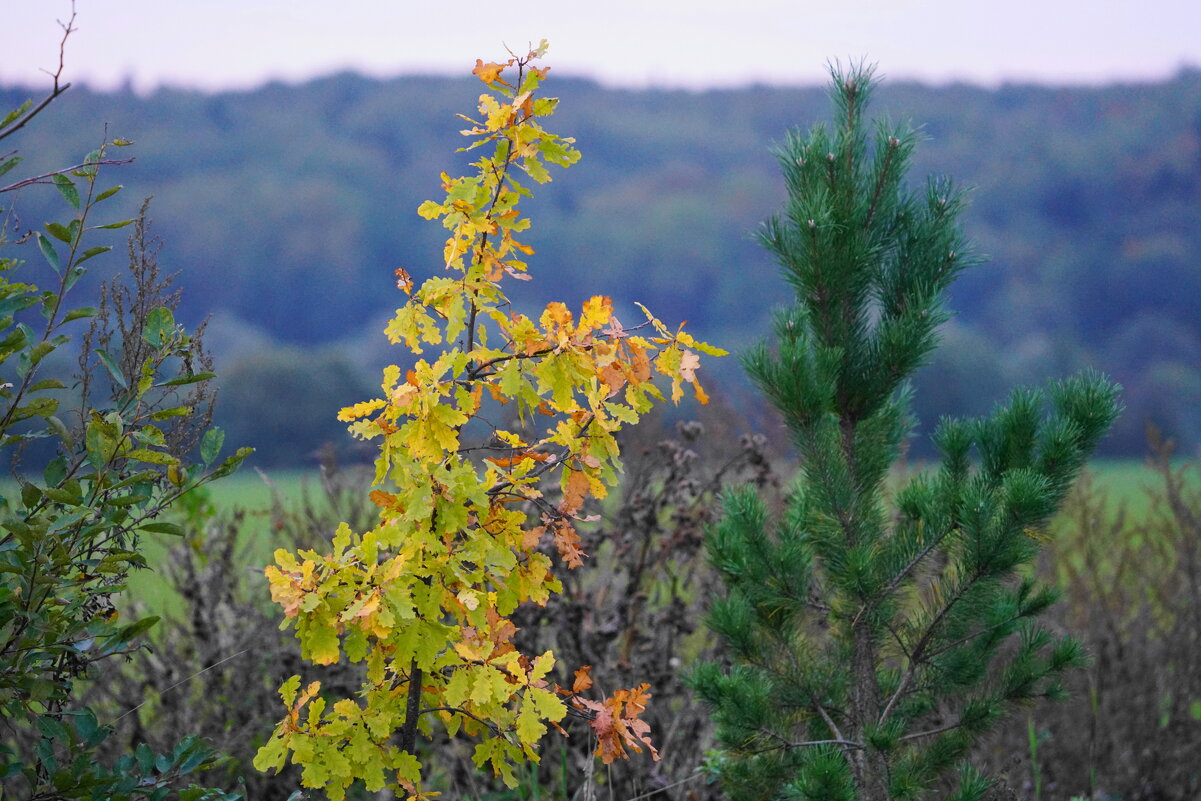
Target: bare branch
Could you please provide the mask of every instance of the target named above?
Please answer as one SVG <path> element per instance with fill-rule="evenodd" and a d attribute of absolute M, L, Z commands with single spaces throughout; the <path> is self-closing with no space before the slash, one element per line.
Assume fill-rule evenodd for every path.
<path fill-rule="evenodd" d="M 499 728 L 494 724 L 481 718 L 466 710 L 458 707 L 433 707 L 420 710 L 419 715 L 441 711 L 444 711 L 465 716 L 470 718 L 489 728 L 492 731 L 499 733 Z"/>
<path fill-rule="evenodd" d="M 49 183 L 55 175 L 64 175 L 85 168 L 103 166 L 116 166 L 128 164 L 133 162 L 134 158 L 124 159 L 106 159 L 90 162 L 86 162 L 23 179 L 7 186 L 0 187 L 0 193 L 15 191 L 29 185 Z"/>
<path fill-rule="evenodd" d="M 77 30 L 74 26 L 76 16 L 75 1 L 71 1 L 71 15 L 66 23 L 59 21 L 59 25 L 63 30 L 63 35 L 60 41 L 59 50 L 59 62 L 57 70 L 51 74 L 48 70 L 42 69 L 53 78 L 53 86 L 51 92 L 36 106 L 25 113 L 4 130 L 0 130 L 0 140 L 16 132 L 26 125 L 52 102 L 71 87 L 71 83 L 61 84 L 61 78 L 64 68 L 66 43 L 71 34 Z"/>
<path fill-rule="evenodd" d="M 934 729 L 902 736 L 899 740 L 904 741 L 917 739 L 936 735 L 959 728 L 963 722 L 957 722 L 945 726 Z"/>

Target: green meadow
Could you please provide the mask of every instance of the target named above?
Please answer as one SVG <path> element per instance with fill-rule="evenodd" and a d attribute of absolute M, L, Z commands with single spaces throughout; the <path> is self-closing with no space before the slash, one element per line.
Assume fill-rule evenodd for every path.
<path fill-rule="evenodd" d="M 263 472 L 245 469 L 214 484 L 208 490 L 213 507 L 218 511 L 218 517 L 239 513 L 244 516 L 240 525 L 242 558 L 245 569 L 258 573 L 273 561 L 272 554 L 276 549 L 290 547 L 288 540 L 277 528 L 273 510 L 277 502 L 285 509 L 294 508 L 307 498 L 318 505 L 324 500 L 318 471 L 294 470 Z M 1162 484 L 1154 470 L 1143 460 L 1093 460 L 1087 473 L 1095 489 L 1104 493 L 1111 511 L 1116 511 L 1119 504 L 1125 504 L 1127 525 L 1141 521 L 1150 507 L 1150 490 Z M 144 542 L 144 551 L 152 569 L 139 571 L 129 577 L 126 599 L 150 614 L 171 617 L 185 613 L 182 601 L 171 587 L 162 570 L 167 566 L 169 549 L 178 546 L 204 548 L 204 542 L 185 543 L 171 536 L 152 534 Z M 1193 487 L 1201 487 L 1201 470 L 1191 469 L 1187 474 Z"/>
<path fill-rule="evenodd" d="M 319 474 L 314 470 L 291 470 L 264 472 L 245 469 L 236 474 L 213 484 L 208 490 L 212 505 L 221 514 L 241 513 L 245 517 L 241 530 L 248 538 L 242 543 L 244 563 L 249 570 L 260 570 L 272 561 L 271 555 L 275 549 L 289 545 L 275 528 L 273 508 L 277 501 L 286 509 L 299 503 L 307 496 L 319 503 L 322 497 Z M 1126 504 L 1127 520 L 1138 521 L 1148 507 L 1148 489 L 1157 485 L 1156 474 L 1143 460 L 1125 460 L 1096 460 L 1090 464 L 1089 471 L 1095 486 L 1105 492 L 1112 508 L 1121 503 Z M 139 571 L 129 577 L 127 598 L 151 614 L 174 615 L 183 611 L 179 601 L 168 589 L 168 583 L 158 570 L 166 566 L 168 550 L 178 545 L 203 549 L 203 542 L 184 543 L 165 534 L 148 534 L 143 544 L 151 570 Z M 1201 471 L 1191 470 L 1189 476 L 1194 485 L 1201 485 Z M 14 485 L 6 482 L 0 489 L 8 496 Z"/>

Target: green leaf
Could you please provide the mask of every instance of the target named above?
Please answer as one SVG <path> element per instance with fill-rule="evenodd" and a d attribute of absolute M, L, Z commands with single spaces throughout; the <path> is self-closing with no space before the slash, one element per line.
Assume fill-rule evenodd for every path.
<path fill-rule="evenodd" d="M 63 741 L 69 740 L 69 735 L 65 726 L 59 721 L 47 715 L 41 715 L 36 720 L 36 725 L 43 736 L 49 739 Z"/>
<path fill-rule="evenodd" d="M 147 317 L 141 335 L 144 341 L 156 348 L 162 348 L 168 343 L 175 332 L 175 323 L 173 315 L 168 308 L 160 306 L 150 311 Z"/>
<path fill-rule="evenodd" d="M 76 265 L 68 271 L 68 275 L 64 284 L 64 289 L 67 290 L 71 289 L 78 280 L 87 272 L 86 268 L 79 267 L 76 261 Z"/>
<path fill-rule="evenodd" d="M 157 521 L 144 524 L 138 528 L 139 530 L 150 533 L 156 533 L 165 534 L 173 536 L 183 536 L 185 533 L 184 529 L 178 524 L 164 521 Z"/>
<path fill-rule="evenodd" d="M 231 474 L 237 470 L 248 456 L 254 452 L 254 448 L 248 447 L 241 447 L 234 454 L 226 458 L 218 468 L 212 474 L 214 478 L 220 478 Z"/>
<path fill-rule="evenodd" d="M 278 691 L 285 706 L 291 707 L 299 691 L 299 687 L 301 679 L 299 675 L 293 675 L 282 684 Z"/>
<path fill-rule="evenodd" d="M 116 384 L 121 388 L 127 390 L 129 387 L 121 371 L 119 366 L 107 351 L 103 349 L 96 349 L 95 352 L 97 357 L 108 372 Z"/>
<path fill-rule="evenodd" d="M 8 113 L 0 123 L 0 131 L 17 121 L 21 117 L 32 107 L 33 103 L 32 99 L 28 99 L 19 106 Z"/>
<path fill-rule="evenodd" d="M 77 267 L 84 262 L 96 256 L 112 250 L 112 246 L 94 246 L 84 251 L 75 263 L 76 267 Z"/>
<path fill-rule="evenodd" d="M 162 431 L 153 425 L 145 425 L 134 434 L 138 440 L 157 447 L 167 447 L 166 438 Z"/>
<path fill-rule="evenodd" d="M 67 227 L 55 222 L 46 223 L 45 227 L 50 234 L 61 241 L 70 244 L 73 237 L 72 233 Z"/>
<path fill-rule="evenodd" d="M 24 483 L 21 489 L 22 502 L 26 509 L 31 509 L 39 503 L 42 497 L 42 491 L 37 487 L 31 483 Z"/>
<path fill-rule="evenodd" d="M 93 307 L 82 307 L 70 310 L 65 316 L 63 322 L 69 322 L 74 320 L 94 317 L 96 314 L 96 309 Z"/>
<path fill-rule="evenodd" d="M 30 365 L 37 365 L 47 355 L 55 349 L 55 343 L 50 341 L 40 341 L 33 348 L 28 351 Z"/>
<path fill-rule="evenodd" d="M 36 236 L 40 250 L 47 261 L 56 273 L 61 273 L 61 264 L 58 255 L 54 249 L 48 238 L 41 233 L 37 231 Z"/>
<path fill-rule="evenodd" d="M 282 770 L 287 760 L 287 749 L 281 737 L 273 737 L 259 749 L 254 758 L 252 764 L 258 770 L 264 772 L 273 769 L 277 771 Z"/>
<path fill-rule="evenodd" d="M 27 404 L 19 407 L 12 412 L 9 422 L 15 422 L 33 417 L 47 417 L 56 411 L 60 402 L 56 398 L 38 397 Z"/>
<path fill-rule="evenodd" d="M 74 440 L 72 435 L 64 423 L 57 417 L 51 415 L 46 417 L 47 422 L 52 430 L 62 441 L 65 447 L 69 450 L 73 450 L 74 446 Z"/>
<path fill-rule="evenodd" d="M 85 444 L 89 461 L 96 470 L 103 470 L 117 453 L 119 443 L 117 426 L 101 419 L 93 419 L 87 426 L 85 437 Z"/>
<path fill-rule="evenodd" d="M 140 448 L 129 451 L 123 455 L 127 458 L 146 463 L 167 466 L 179 464 L 179 459 L 169 454 L 163 452 Z"/>
<path fill-rule="evenodd" d="M 118 508 L 132 506 L 143 502 L 149 499 L 149 495 L 144 493 L 138 494 L 123 495 L 114 497 L 115 496 L 109 495 L 104 502 L 109 506 Z"/>
<path fill-rule="evenodd" d="M 220 451 L 224 441 L 225 435 L 224 431 L 218 427 L 213 427 L 206 432 L 202 439 L 200 449 L 200 457 L 205 466 L 213 463 Z"/>
<path fill-rule="evenodd" d="M 22 161 L 21 156 L 13 156 L 2 163 L 0 163 L 0 176 L 4 175 Z"/>
<path fill-rule="evenodd" d="M 77 492 L 73 492 L 67 489 L 61 489 L 50 487 L 44 491 L 46 496 L 57 503 L 72 506 L 79 505 L 82 500 L 82 496 Z"/>
<path fill-rule="evenodd" d="M 129 225 L 135 222 L 137 219 L 128 219 L 123 221 L 96 226 L 96 229 L 118 229 Z"/>
<path fill-rule="evenodd" d="M 57 174 L 52 177 L 56 187 L 67 201 L 74 209 L 79 210 L 81 206 L 80 197 L 76 188 L 73 183 L 67 176 L 61 174 Z"/>
<path fill-rule="evenodd" d="M 94 712 L 87 707 L 80 711 L 72 714 L 73 722 L 78 736 L 87 747 L 94 747 L 107 738 L 108 731 L 99 725 Z"/>
<path fill-rule="evenodd" d="M 178 769 L 179 775 L 186 775 L 193 772 L 214 755 L 211 750 L 198 747 L 186 755 L 184 759 L 179 763 Z"/>
<path fill-rule="evenodd" d="M 115 636 L 123 642 L 129 642 L 143 634 L 155 625 L 161 619 L 157 616 L 148 616 L 129 625 L 120 630 Z"/>
<path fill-rule="evenodd" d="M 60 454 L 50 461 L 46 466 L 43 473 L 43 477 L 48 487 L 55 487 L 66 478 L 67 472 L 65 457 Z"/>
<path fill-rule="evenodd" d="M 140 743 L 135 750 L 135 756 L 139 769 L 143 775 L 149 775 L 153 769 L 154 754 L 146 743 Z"/>
<path fill-rule="evenodd" d="M 95 198 L 94 203 L 98 203 L 111 197 L 123 189 L 123 185 L 115 185 L 103 191 Z"/>
<path fill-rule="evenodd" d="M 67 389 L 60 379 L 53 378 L 48 378 L 39 381 L 30 387 L 30 392 L 37 392 L 52 389 Z"/>
<path fill-rule="evenodd" d="M 193 407 L 187 406 L 179 406 L 170 408 L 159 410 L 151 414 L 151 419 L 157 421 L 190 415 L 193 411 Z"/>
<path fill-rule="evenodd" d="M 167 381 L 159 383 L 157 386 L 162 387 L 167 387 L 187 385 L 214 378 L 217 374 L 210 372 L 200 372 L 189 375 L 178 376 Z"/>

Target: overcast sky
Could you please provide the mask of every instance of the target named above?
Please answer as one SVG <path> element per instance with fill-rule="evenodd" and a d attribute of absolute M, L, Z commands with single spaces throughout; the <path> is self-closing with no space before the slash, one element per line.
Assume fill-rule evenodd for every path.
<path fill-rule="evenodd" d="M 826 59 L 867 56 L 886 77 L 943 82 L 959 79 L 993 86 L 1005 80 L 1075 83 L 1157 79 L 1201 62 L 1201 0 L 646 0 L 595 0 L 591 2 L 496 2 L 440 0 L 77 0 L 77 32 L 68 43 L 66 77 L 109 88 L 130 80 L 141 90 L 164 84 L 211 89 L 252 86 L 274 78 L 293 81 L 348 68 L 382 77 L 411 72 L 464 74 L 478 57 L 501 61 L 504 42 L 517 51 L 545 36 L 553 45 L 547 60 L 559 74 L 594 77 L 612 85 L 708 87 L 751 83 L 810 84 L 823 81 Z M 46 83 L 38 69 L 56 67 L 60 32 L 55 20 L 69 16 L 70 0 L 0 0 L 0 83 Z"/>

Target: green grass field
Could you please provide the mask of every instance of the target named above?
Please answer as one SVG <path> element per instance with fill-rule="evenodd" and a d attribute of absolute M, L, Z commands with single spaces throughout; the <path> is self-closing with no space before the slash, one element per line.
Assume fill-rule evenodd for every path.
<path fill-rule="evenodd" d="M 316 498 L 322 494 L 317 471 L 289 470 L 263 473 L 253 470 L 244 470 L 212 485 L 209 490 L 214 506 L 225 514 L 240 508 L 246 515 L 240 531 L 249 539 L 244 543 L 247 568 L 258 568 L 269 563 L 274 549 L 288 545 L 273 528 L 271 510 L 276 493 L 285 506 L 300 502 L 306 491 Z M 1156 474 L 1144 461 L 1132 460 L 1098 460 L 1091 463 L 1089 469 L 1096 484 L 1105 490 L 1112 504 L 1126 503 L 1129 520 L 1138 520 L 1148 507 L 1148 489 L 1158 485 Z M 147 614 L 171 615 L 181 612 L 180 600 L 170 591 L 167 581 L 156 569 L 137 571 L 129 580 L 128 597 L 144 607 Z M 152 534 L 143 539 L 142 548 L 152 568 L 162 566 L 170 548 L 181 543 L 168 535 Z M 1195 485 L 1201 485 L 1201 470 L 1191 470 L 1189 474 Z M 6 495 L 14 486 L 6 481 L 0 488 Z"/>
<path fill-rule="evenodd" d="M 1128 514 L 1132 520 L 1141 519 L 1149 505 L 1149 493 L 1162 485 L 1157 473 L 1143 460 L 1128 459 L 1124 460 L 1095 460 L 1089 464 L 1089 470 L 1097 487 L 1105 491 L 1111 505 L 1125 502 Z M 1201 470 L 1195 466 L 1187 470 L 1186 477 L 1192 487 L 1201 486 Z M 1186 464 L 1182 459 L 1176 466 Z"/>
<path fill-rule="evenodd" d="M 272 554 L 277 548 L 289 546 L 274 529 L 271 511 L 276 496 L 287 507 L 300 502 L 306 491 L 319 498 L 321 491 L 319 476 L 316 470 L 286 470 L 265 472 L 243 469 L 237 473 L 214 483 L 208 489 L 212 502 L 220 514 L 229 514 L 239 509 L 245 515 L 240 527 L 244 557 L 247 569 L 258 570 L 272 562 Z M 152 534 L 143 537 L 142 550 L 151 569 L 137 571 L 129 576 L 126 598 L 134 602 L 147 614 L 171 617 L 183 613 L 182 601 L 171 588 L 168 580 L 158 568 L 164 565 L 170 549 L 182 544 L 179 539 L 168 535 Z"/>

